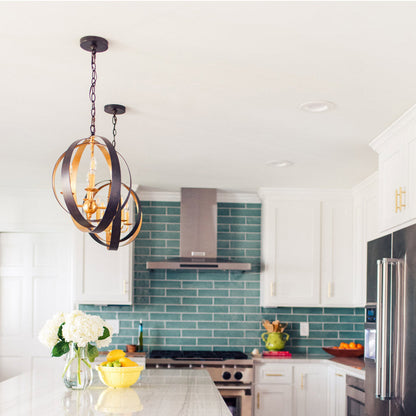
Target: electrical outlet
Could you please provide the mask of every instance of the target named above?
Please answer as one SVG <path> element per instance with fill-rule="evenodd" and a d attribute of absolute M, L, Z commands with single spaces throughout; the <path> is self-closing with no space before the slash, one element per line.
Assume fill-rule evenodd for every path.
<path fill-rule="evenodd" d="M 305 337 L 309 336 L 309 323 L 307 322 L 301 322 L 300 325 L 300 335 Z"/>
<path fill-rule="evenodd" d="M 113 334 L 118 334 L 119 332 L 119 320 L 115 320 L 108 319 L 104 320 L 111 326 L 113 330 Z"/>

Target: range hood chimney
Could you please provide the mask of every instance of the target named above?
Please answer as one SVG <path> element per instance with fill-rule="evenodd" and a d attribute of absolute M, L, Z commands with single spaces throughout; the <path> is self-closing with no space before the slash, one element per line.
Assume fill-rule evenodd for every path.
<path fill-rule="evenodd" d="M 251 263 L 238 263 L 222 258 L 217 258 L 217 194 L 216 189 L 194 188 L 181 188 L 181 195 L 180 243 L 180 257 L 154 262 L 150 261 L 146 263 L 147 269 L 200 269 L 223 270 L 251 270 Z"/>

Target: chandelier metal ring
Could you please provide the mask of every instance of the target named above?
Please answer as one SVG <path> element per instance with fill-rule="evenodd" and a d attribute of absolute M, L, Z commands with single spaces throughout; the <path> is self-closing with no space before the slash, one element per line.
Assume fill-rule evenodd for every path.
<path fill-rule="evenodd" d="M 53 174 L 54 180 L 56 176 L 56 171 L 61 160 L 62 160 L 61 176 L 63 180 L 62 187 L 62 192 L 67 211 L 76 222 L 86 231 L 90 233 L 98 233 L 104 231 L 111 223 L 116 214 L 120 202 L 121 182 L 121 172 L 120 165 L 117 153 L 109 140 L 103 137 L 95 136 L 94 141 L 96 138 L 103 140 L 110 159 L 109 167 L 110 171 L 112 184 L 108 202 L 102 218 L 98 225 L 94 226 L 94 224 L 85 218 L 80 211 L 76 198 L 76 188 L 75 184 L 76 176 L 81 156 L 84 151 L 89 144 L 91 139 L 83 139 L 73 142 L 57 162 Z M 55 195 L 59 202 L 56 193 L 56 185 L 54 181 L 53 187 Z M 72 155 L 76 149 L 76 155 L 71 164 Z M 103 150 L 102 145 L 97 147 L 105 154 Z"/>
<path fill-rule="evenodd" d="M 120 239 L 118 239 L 119 247 L 125 246 L 129 244 L 136 238 L 140 231 L 142 226 L 143 214 L 141 206 L 140 201 L 136 193 L 130 188 L 130 191 L 126 184 L 121 185 L 126 188 L 129 192 L 134 202 L 136 208 L 137 216 L 135 223 L 131 231 L 127 235 Z M 91 238 L 92 238 L 98 243 L 104 246 L 109 247 L 108 242 L 96 234 L 90 234 Z M 110 185 L 109 183 L 103 185 L 99 188 L 100 190 Z M 112 230 L 112 238 L 114 230 Z M 123 242 L 125 244 L 119 244 Z"/>

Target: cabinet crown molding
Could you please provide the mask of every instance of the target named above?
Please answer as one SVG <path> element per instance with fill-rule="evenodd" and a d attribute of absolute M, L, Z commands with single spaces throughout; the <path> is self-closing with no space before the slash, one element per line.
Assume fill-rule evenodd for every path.
<path fill-rule="evenodd" d="M 390 140 L 398 137 L 402 133 L 401 129 L 407 128 L 411 126 L 416 126 L 416 104 L 415 104 L 403 114 L 388 127 L 371 141 L 369 142 L 370 147 L 378 153 L 380 149 L 384 144 Z"/>
<path fill-rule="evenodd" d="M 334 188 L 330 189 L 320 188 L 260 188 L 258 192 L 259 197 L 263 200 L 276 199 L 293 199 L 291 200 L 307 199 L 311 200 L 318 199 L 330 199 L 351 198 L 352 194 L 352 189 L 340 189 Z"/>

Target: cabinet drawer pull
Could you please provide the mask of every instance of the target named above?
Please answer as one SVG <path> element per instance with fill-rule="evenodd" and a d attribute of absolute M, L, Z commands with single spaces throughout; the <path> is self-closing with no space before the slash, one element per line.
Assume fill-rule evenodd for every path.
<path fill-rule="evenodd" d="M 343 377 L 345 376 L 342 374 L 336 373 L 335 372 L 336 376 Z"/>
<path fill-rule="evenodd" d="M 260 394 L 258 391 L 257 396 L 257 409 L 260 409 Z"/>
<path fill-rule="evenodd" d="M 275 283 L 273 282 L 271 282 L 270 287 L 271 296 L 275 296 Z"/>
<path fill-rule="evenodd" d="M 304 385 L 304 375 L 302 372 L 301 377 L 301 388 L 303 391 Z"/>
<path fill-rule="evenodd" d="M 267 373 L 265 374 L 266 376 L 277 377 L 284 376 L 284 374 L 276 373 Z"/>
<path fill-rule="evenodd" d="M 127 294 L 128 292 L 128 282 L 127 280 L 123 280 L 123 294 Z"/>

